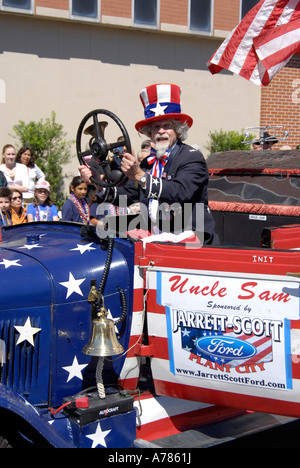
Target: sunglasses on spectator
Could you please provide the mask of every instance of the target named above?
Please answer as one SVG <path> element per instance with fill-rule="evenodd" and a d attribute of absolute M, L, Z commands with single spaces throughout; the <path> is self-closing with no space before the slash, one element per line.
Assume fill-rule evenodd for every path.
<path fill-rule="evenodd" d="M 22 199 L 22 197 L 20 196 L 15 196 L 17 197 L 12 197 L 12 199 L 13 201 L 18 199 Z"/>

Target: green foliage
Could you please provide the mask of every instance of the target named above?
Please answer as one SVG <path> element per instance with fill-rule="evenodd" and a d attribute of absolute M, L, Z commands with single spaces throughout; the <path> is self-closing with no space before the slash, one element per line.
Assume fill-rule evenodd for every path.
<path fill-rule="evenodd" d="M 62 166 L 71 160 L 71 146 L 72 142 L 66 140 L 66 134 L 63 130 L 63 125 L 56 123 L 56 115 L 53 110 L 50 118 L 36 122 L 32 121 L 26 124 L 24 121 L 19 121 L 19 123 L 13 127 L 15 134 L 14 138 L 18 138 L 20 142 L 20 146 L 27 145 L 31 148 L 36 160 L 36 164 L 44 171 L 46 179 L 51 184 L 51 197 L 54 203 L 60 208 L 65 200 L 65 196 L 63 190 L 63 181 Z"/>
<path fill-rule="evenodd" d="M 211 154 L 218 152 L 234 150 L 250 150 L 252 146 L 241 143 L 245 140 L 244 132 L 232 131 L 227 131 L 219 130 L 221 131 L 209 132 L 209 136 L 210 140 L 206 148 L 209 152 Z"/>

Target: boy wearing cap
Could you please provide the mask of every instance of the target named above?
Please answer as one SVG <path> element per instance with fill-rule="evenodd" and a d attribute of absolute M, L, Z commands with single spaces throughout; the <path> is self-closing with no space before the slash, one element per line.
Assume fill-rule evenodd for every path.
<path fill-rule="evenodd" d="M 141 91 L 140 96 L 144 109 L 144 119 L 138 122 L 135 127 L 138 131 L 150 138 L 155 147 L 149 156 L 139 163 L 135 155 L 125 152 L 122 158 L 121 168 L 125 175 L 131 179 L 124 187 L 117 187 L 101 190 L 99 194 L 99 202 L 108 201 L 117 205 L 120 201 L 120 196 L 126 196 L 128 206 L 138 201 L 147 208 L 147 213 L 151 221 L 151 234 L 157 234 L 164 231 L 164 220 L 170 221 L 171 232 L 178 232 L 178 225 L 175 220 L 180 217 L 182 225 L 180 229 L 184 231 L 191 230 L 199 233 L 204 244 L 212 243 L 214 235 L 214 222 L 208 206 L 207 190 L 208 180 L 208 169 L 202 153 L 183 143 L 187 136 L 188 129 L 192 126 L 193 120 L 190 116 L 181 113 L 180 88 L 173 84 L 162 83 L 149 86 Z M 83 177 L 89 180 L 92 174 L 88 168 L 82 165 L 79 169 Z M 200 217 L 204 221 L 199 224 Z"/>

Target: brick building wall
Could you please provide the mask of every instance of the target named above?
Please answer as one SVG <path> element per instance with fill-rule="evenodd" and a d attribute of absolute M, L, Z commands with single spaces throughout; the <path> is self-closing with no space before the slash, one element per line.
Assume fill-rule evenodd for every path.
<path fill-rule="evenodd" d="M 68 10 L 69 8 L 69 0 L 36 0 L 35 5 L 35 7 L 43 7 L 57 9 Z"/>
<path fill-rule="evenodd" d="M 268 86 L 262 88 L 261 93 L 260 125 L 281 125 L 284 127 L 277 132 L 284 130 L 288 130 L 290 134 L 286 142 L 293 149 L 300 144 L 300 128 L 299 124 L 300 110 L 300 54 L 294 56 L 284 68 L 276 75 Z M 279 148 L 285 143 L 279 142 L 274 148 Z"/>
<path fill-rule="evenodd" d="M 240 19 L 240 0 L 216 0 L 214 3 L 214 30 L 225 31 L 229 31 L 233 30 L 235 26 L 239 23 Z"/>
<path fill-rule="evenodd" d="M 101 15 L 104 16 L 120 17 L 125 18 L 131 18 L 131 11 L 132 9 L 131 0 L 102 0 L 101 3 Z"/>
<path fill-rule="evenodd" d="M 160 0 L 160 23 L 166 23 L 180 25 L 188 25 L 188 0 L 183 0 L 179 3 L 180 2 L 172 2 L 172 0 Z"/>
<path fill-rule="evenodd" d="M 233 29 L 240 20 L 239 14 L 240 10 L 240 0 L 215 0 L 213 18 L 214 18 L 213 29 L 219 31 L 229 31 Z M 189 0 L 183 0 L 178 1 L 170 0 L 160 0 L 160 15 L 159 13 L 160 24 L 170 24 L 184 26 L 188 26 L 188 14 Z M 132 0 L 101 0 L 100 17 L 107 16 L 119 18 L 132 18 Z M 69 0 L 36 0 L 35 7 L 40 7 L 64 10 L 69 12 Z"/>

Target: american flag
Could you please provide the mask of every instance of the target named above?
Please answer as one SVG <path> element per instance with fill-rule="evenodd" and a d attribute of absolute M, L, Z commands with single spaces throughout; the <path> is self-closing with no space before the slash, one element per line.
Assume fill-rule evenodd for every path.
<path fill-rule="evenodd" d="M 226 69 L 258 85 L 267 86 L 273 78 L 284 66 L 294 54 L 300 53 L 300 0 L 262 0 L 248 12 L 243 19 L 219 47 L 208 62 L 208 67 L 212 74 L 216 74 L 222 70 Z"/>

